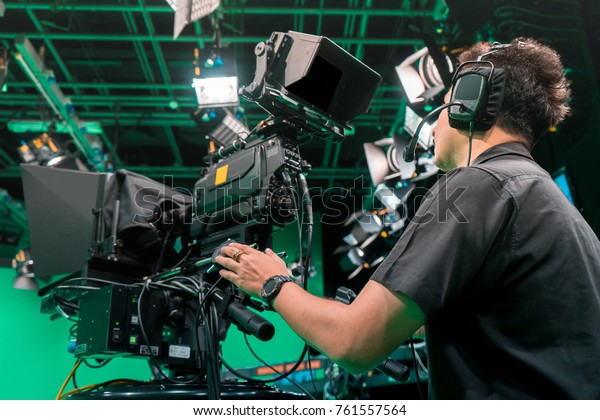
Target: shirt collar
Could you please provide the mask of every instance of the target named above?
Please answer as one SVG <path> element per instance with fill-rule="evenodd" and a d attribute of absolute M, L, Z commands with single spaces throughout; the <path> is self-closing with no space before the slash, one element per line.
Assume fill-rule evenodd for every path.
<path fill-rule="evenodd" d="M 523 143 L 511 141 L 512 142 L 507 142 L 496 145 L 486 150 L 477 157 L 473 163 L 474 164 L 479 164 L 501 156 L 508 155 L 516 155 L 524 157 L 528 159 L 533 160 L 533 159 L 529 150 Z"/>

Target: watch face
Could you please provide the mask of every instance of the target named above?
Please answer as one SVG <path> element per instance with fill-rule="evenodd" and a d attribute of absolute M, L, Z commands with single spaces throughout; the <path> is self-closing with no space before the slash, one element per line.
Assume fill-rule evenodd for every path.
<path fill-rule="evenodd" d="M 266 280 L 261 290 L 260 294 L 262 299 L 270 305 L 272 300 L 276 297 L 284 283 L 293 281 L 288 276 L 276 275 Z"/>
<path fill-rule="evenodd" d="M 276 279 L 270 279 L 264 284 L 263 289 L 263 295 L 268 297 L 269 296 L 276 290 L 278 282 Z"/>

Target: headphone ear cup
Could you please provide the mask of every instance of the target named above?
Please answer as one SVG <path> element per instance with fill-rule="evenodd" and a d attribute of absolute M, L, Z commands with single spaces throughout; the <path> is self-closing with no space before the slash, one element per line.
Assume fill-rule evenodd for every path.
<path fill-rule="evenodd" d="M 487 77 L 479 74 L 469 73 L 471 74 L 464 74 L 457 78 L 453 86 L 451 102 L 457 102 L 462 105 L 454 105 L 449 108 L 449 117 L 454 121 L 468 126 L 471 122 L 479 120 L 482 111 L 487 101 L 488 91 L 488 84 Z"/>
<path fill-rule="evenodd" d="M 462 130 L 469 130 L 472 122 L 474 131 L 485 131 L 490 129 L 496 120 L 503 101 L 505 82 L 505 72 L 502 68 L 480 67 L 472 67 L 457 75 L 453 81 L 452 97 L 451 102 L 458 102 L 463 105 L 454 105 L 449 108 L 449 121 L 451 127 Z"/>

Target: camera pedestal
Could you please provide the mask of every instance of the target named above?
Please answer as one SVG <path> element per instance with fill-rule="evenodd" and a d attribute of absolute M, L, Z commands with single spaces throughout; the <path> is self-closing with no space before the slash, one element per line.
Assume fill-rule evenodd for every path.
<path fill-rule="evenodd" d="M 151 383 L 114 384 L 104 387 L 98 391 L 80 392 L 67 396 L 68 400 L 99 400 L 103 399 L 112 400 L 162 400 L 201 400 L 208 399 L 208 384 L 185 384 L 153 382 Z M 305 395 L 277 389 L 277 388 L 257 383 L 243 382 L 237 383 L 233 382 L 222 382 L 220 397 L 225 400 L 256 400 L 307 399 Z"/>

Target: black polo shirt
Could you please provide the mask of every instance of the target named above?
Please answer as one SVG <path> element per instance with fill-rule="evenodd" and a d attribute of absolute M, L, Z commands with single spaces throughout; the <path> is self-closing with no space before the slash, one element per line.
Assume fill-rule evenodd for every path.
<path fill-rule="evenodd" d="M 547 172 L 537 165 L 524 145 L 514 142 L 499 145 L 489 149 L 476 158 L 472 166 L 451 170 L 433 186 L 417 213 L 388 257 L 373 275 L 374 279 L 394 291 L 400 291 L 414 300 L 427 316 L 427 339 L 431 396 L 440 399 L 470 398 L 559 399 L 573 398 L 600 399 L 600 243 L 594 232 L 555 184 Z"/>

